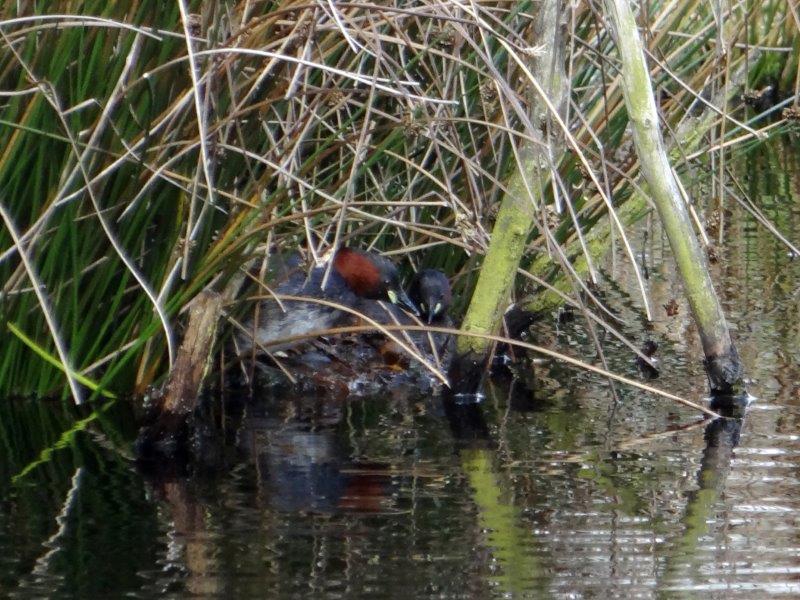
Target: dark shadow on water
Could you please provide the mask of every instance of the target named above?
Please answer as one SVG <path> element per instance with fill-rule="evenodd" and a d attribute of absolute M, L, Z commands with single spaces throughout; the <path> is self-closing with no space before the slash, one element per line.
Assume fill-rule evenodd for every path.
<path fill-rule="evenodd" d="M 441 403 L 451 431 L 458 447 L 488 447 L 492 445 L 490 431 L 485 419 L 481 405 L 476 403 L 466 404 L 457 401 L 449 394 L 444 394 Z"/>
<path fill-rule="evenodd" d="M 474 353 L 469 353 L 454 358 L 448 371 L 448 379 L 451 387 L 445 392 L 453 402 L 467 404 L 480 402 L 483 397 L 483 390 L 487 376 L 487 358 Z"/>

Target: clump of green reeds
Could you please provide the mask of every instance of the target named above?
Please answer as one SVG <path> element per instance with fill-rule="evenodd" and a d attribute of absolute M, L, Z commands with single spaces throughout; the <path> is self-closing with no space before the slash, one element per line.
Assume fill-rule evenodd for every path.
<path fill-rule="evenodd" d="M 42 4 L 49 13 L 17 13 L 27 3 L 7 3 L 0 11 L 0 271 L 3 344 L 0 354 L 0 393 L 71 393 L 79 398 L 105 391 L 143 390 L 167 372 L 180 334 L 183 309 L 204 288 L 224 289 L 245 263 L 274 249 L 304 247 L 315 257 L 345 242 L 405 255 L 413 266 L 432 265 L 467 276 L 456 278 L 462 304 L 468 301 L 472 274 L 488 244 L 494 214 L 509 174 L 518 168 L 516 147 L 542 141 L 541 132 L 525 127 L 529 85 L 520 66 L 534 52 L 546 52 L 530 34 L 538 2 L 318 2 L 167 3 L 145 0 L 128 4 L 91 1 Z M 632 191 L 636 159 L 625 135 L 626 122 L 614 50 L 601 9 L 590 1 L 563 6 L 570 86 L 565 118 L 572 141 L 565 156 L 553 156 L 551 185 L 542 191 L 541 217 L 528 245 L 529 256 L 550 255 L 555 240 L 572 262 L 584 259 L 591 277 L 593 253 L 580 238 L 606 221 Z M 745 71 L 741 83 L 756 87 L 769 80 L 793 90 L 797 54 L 779 51 L 797 45 L 797 25 L 783 3 L 775 0 L 719 16 L 705 3 L 649 3 L 642 15 L 665 124 L 674 129 L 715 90 L 737 84 L 732 75 Z M 700 152 L 751 132 L 730 118 L 724 105 L 718 124 L 698 146 Z M 535 274 L 552 281 L 570 269 L 552 259 Z M 587 182 L 587 164 L 600 186 Z"/>

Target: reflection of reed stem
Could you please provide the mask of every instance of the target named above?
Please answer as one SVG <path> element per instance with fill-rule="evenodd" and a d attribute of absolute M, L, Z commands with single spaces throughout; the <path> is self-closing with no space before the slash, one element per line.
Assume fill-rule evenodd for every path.
<path fill-rule="evenodd" d="M 83 479 L 84 467 L 78 467 L 71 479 L 72 484 L 67 494 L 61 510 L 55 519 L 58 525 L 57 531 L 41 545 L 51 549 L 36 560 L 32 573 L 38 576 L 42 576 L 50 573 L 50 563 L 52 558 L 62 549 L 59 540 L 67 534 L 69 515 L 75 505 Z"/>

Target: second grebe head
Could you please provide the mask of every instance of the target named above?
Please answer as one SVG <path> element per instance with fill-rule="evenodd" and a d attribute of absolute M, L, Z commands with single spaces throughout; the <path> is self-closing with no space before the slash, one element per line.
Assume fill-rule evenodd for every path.
<path fill-rule="evenodd" d="M 429 325 L 445 314 L 452 300 L 452 294 L 449 280 L 443 272 L 433 269 L 423 269 L 417 273 L 411 283 L 409 293 L 413 301 L 418 304 L 423 315 Z"/>

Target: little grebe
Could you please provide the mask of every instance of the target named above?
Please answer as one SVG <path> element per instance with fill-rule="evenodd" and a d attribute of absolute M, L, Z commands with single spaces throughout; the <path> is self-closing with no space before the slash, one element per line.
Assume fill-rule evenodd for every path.
<path fill-rule="evenodd" d="M 449 280 L 443 272 L 435 269 L 423 269 L 416 274 L 410 285 L 409 294 L 418 307 L 429 325 L 439 322 L 444 325 L 443 321 L 446 320 L 446 312 L 452 300 L 452 294 Z"/>
<path fill-rule="evenodd" d="M 328 279 L 323 288 L 326 266 L 315 267 L 307 276 L 302 273 L 295 273 L 276 287 L 276 294 L 317 298 L 357 309 L 361 302 L 385 300 L 417 314 L 417 308 L 401 287 L 399 275 L 395 266 L 391 261 L 375 253 L 361 251 L 345 247 L 336 252 Z M 258 317 L 246 323 L 244 332 L 237 334 L 238 352 L 243 355 L 252 350 L 254 346 L 271 351 L 283 350 L 305 342 L 305 338 L 291 339 L 315 332 L 321 333 L 346 321 L 349 316 L 347 311 L 312 301 L 283 300 L 284 308 L 274 299 L 261 301 Z"/>

